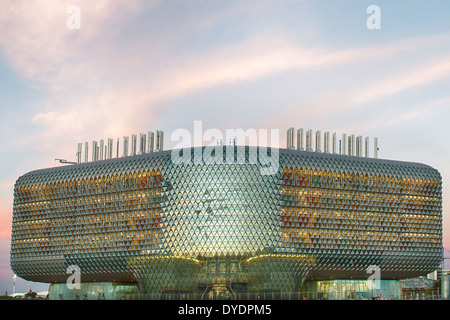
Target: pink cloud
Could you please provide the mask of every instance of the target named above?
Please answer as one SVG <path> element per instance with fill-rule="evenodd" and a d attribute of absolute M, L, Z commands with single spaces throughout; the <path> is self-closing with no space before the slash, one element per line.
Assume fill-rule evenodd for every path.
<path fill-rule="evenodd" d="M 423 37 L 417 37 L 376 46 L 353 47 L 341 50 L 324 47 L 306 47 L 286 37 L 271 35 L 254 36 L 233 44 L 210 49 L 193 56 L 180 56 L 172 51 L 171 43 L 187 31 L 177 28 L 169 34 L 162 31 L 167 41 L 149 41 L 145 33 L 136 32 L 131 40 L 118 38 L 121 28 L 137 18 L 142 8 L 149 6 L 148 2 L 82 1 L 47 1 L 33 2 L 16 0 L 4 2 L 0 15 L 0 28 L 10 30 L 0 38 L 1 48 L 17 72 L 37 85 L 43 87 L 48 97 L 36 103 L 36 110 L 30 114 L 30 124 L 40 129 L 33 134 L 16 141 L 20 145 L 38 145 L 42 152 L 54 151 L 57 145 L 60 153 L 73 155 L 76 142 L 131 134 L 133 130 L 147 130 L 153 126 L 161 115 L 164 102 L 184 94 L 218 86 L 253 81 L 288 71 L 308 72 L 313 77 L 335 66 L 346 66 L 357 69 L 365 64 L 381 63 L 394 55 L 411 54 L 414 50 L 448 41 L 450 36 L 446 34 Z M 306 120 L 314 114 L 352 108 L 368 101 L 447 76 L 449 66 L 447 60 L 418 70 L 401 70 L 401 74 L 384 78 L 375 84 L 359 82 L 347 91 L 327 94 L 301 103 L 309 106 L 309 111 L 295 105 L 278 119 L 270 119 L 264 127 L 285 127 L 287 113 L 291 119 L 294 113 Z M 81 30 L 70 30 L 66 28 L 67 7 L 74 4 L 81 8 Z M 197 21 L 191 21 L 185 28 L 211 28 L 216 20 L 208 17 Z M 214 14 L 219 22 L 238 12 L 246 9 L 240 5 L 224 13 Z M 357 78 L 359 72 L 352 70 Z M 158 5 L 157 0 L 149 5 Z"/>
<path fill-rule="evenodd" d="M 89 1 L 84 0 L 70 1 L 37 1 L 15 0 L 3 2 L 0 12 L 0 27 L 8 32 L 3 33 L 0 42 L 6 55 L 14 67 L 23 75 L 28 78 L 59 86 L 53 79 L 60 81 L 71 76 L 64 68 L 68 61 L 78 61 L 77 56 L 81 47 L 87 45 L 91 45 L 103 31 L 110 25 L 112 16 L 116 17 L 114 23 L 119 26 L 121 22 L 120 17 L 138 11 L 137 2 L 129 1 L 118 2 L 109 0 Z M 67 12 L 67 8 L 71 5 L 76 5 L 80 7 L 82 14 L 82 33 L 67 28 L 66 22 L 70 16 Z"/>
<path fill-rule="evenodd" d="M 145 33 L 136 32 L 133 39 L 122 44 L 118 40 L 120 29 L 138 17 L 143 7 L 158 5 L 156 1 L 152 3 L 127 1 L 118 3 L 110 0 L 94 1 L 48 1 L 32 2 L 20 0 L 5 2 L 0 13 L 0 28 L 10 30 L 0 38 L 0 44 L 6 56 L 19 74 L 44 87 L 49 99 L 37 102 L 39 111 L 30 116 L 30 122 L 43 128 L 37 133 L 18 142 L 27 145 L 34 141 L 39 141 L 44 149 L 51 149 L 58 140 L 65 136 L 74 137 L 73 146 L 77 140 L 93 137 L 122 136 L 137 128 L 147 129 L 157 121 L 164 101 L 187 93 L 228 84 L 252 81 L 286 71 L 301 70 L 317 72 L 331 66 L 383 59 L 408 49 L 414 44 L 441 40 L 449 35 L 440 35 L 426 39 L 410 39 L 381 46 L 357 47 L 339 51 L 326 48 L 307 48 L 281 37 L 264 35 L 246 39 L 238 43 L 182 58 L 171 51 L 171 39 L 177 39 L 177 35 L 171 34 L 167 41 L 149 41 Z M 81 8 L 81 30 L 70 30 L 66 27 L 67 7 L 74 4 Z M 210 28 L 214 23 L 210 17 L 197 22 L 191 21 L 185 28 Z M 240 10 L 245 10 L 245 6 L 240 5 L 224 13 L 214 15 L 220 21 Z M 175 28 L 181 35 L 186 31 L 181 28 Z M 366 95 L 374 94 L 366 91 Z"/>
<path fill-rule="evenodd" d="M 431 62 L 423 63 L 416 63 L 412 66 L 404 67 L 393 72 L 384 72 L 366 80 L 362 75 L 364 70 L 352 74 L 355 80 L 361 77 L 361 81 L 353 81 L 351 85 L 346 83 L 343 90 L 337 85 L 338 90 L 326 86 L 326 94 L 319 92 L 311 97 L 284 109 L 277 118 L 270 119 L 264 126 L 282 126 L 288 117 L 302 119 L 302 122 L 307 122 L 320 116 L 324 117 L 354 110 L 358 110 L 366 104 L 412 89 L 418 88 L 445 79 L 450 79 L 450 57 L 437 55 Z M 369 123 L 362 121 L 345 124 L 347 131 L 352 130 L 356 132 L 362 132 L 367 131 L 374 127 L 384 127 L 407 120 L 417 119 L 433 112 L 438 108 L 442 109 L 448 99 L 436 101 L 431 101 L 428 106 L 421 106 L 418 110 L 409 109 L 407 113 L 389 119 L 381 118 L 377 119 L 371 118 Z M 420 38 L 407 40 L 400 47 L 397 42 L 384 46 L 379 52 L 386 50 L 389 54 L 404 55 L 404 51 L 418 49 L 424 45 L 422 41 L 427 41 L 427 45 L 436 45 L 444 39 L 448 38 L 448 35 L 441 35 L 433 38 L 433 40 Z M 353 60 L 363 59 L 364 53 L 360 51 L 357 55 L 348 55 L 347 64 L 351 65 L 351 61 L 358 63 Z M 377 60 L 367 59 L 382 68 L 391 68 L 383 65 L 385 56 Z M 368 48 L 366 52 L 372 52 Z"/>
<path fill-rule="evenodd" d="M 12 222 L 12 211 L 13 210 L 2 207 L 0 209 L 0 238 L 9 238 L 11 234 Z"/>

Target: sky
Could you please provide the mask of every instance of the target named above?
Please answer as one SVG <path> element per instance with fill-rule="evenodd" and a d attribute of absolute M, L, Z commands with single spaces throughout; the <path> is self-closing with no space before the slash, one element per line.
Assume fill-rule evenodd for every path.
<path fill-rule="evenodd" d="M 203 129 L 216 128 L 223 131 L 234 128 L 280 130 L 280 148 L 286 145 L 285 130 L 290 127 L 377 137 L 379 142 L 379 158 L 425 163 L 437 169 L 443 178 L 443 216 L 444 248 L 450 250 L 449 188 L 447 183 L 450 179 L 450 125 L 450 6 L 447 0 L 422 1 L 270 0 L 255 1 L 95 0 L 0 0 L 0 221 L 0 293 L 12 292 L 13 280 L 9 259 L 14 184 L 18 177 L 32 170 L 58 166 L 57 157 L 75 162 L 77 143 L 110 138 L 116 139 L 143 132 L 161 130 L 165 132 L 164 148 L 169 149 L 177 144 L 170 134 L 181 127 L 192 131 L 195 121 L 201 121 Z M 16 292 L 47 290 L 48 285 L 17 279 Z M 379 7 L 379 15 L 367 9 L 372 5 Z M 80 11 L 71 11 L 72 5 Z"/>

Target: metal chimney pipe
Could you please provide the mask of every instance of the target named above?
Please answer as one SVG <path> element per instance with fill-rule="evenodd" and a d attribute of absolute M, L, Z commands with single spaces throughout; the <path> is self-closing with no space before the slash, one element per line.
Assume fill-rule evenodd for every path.
<path fill-rule="evenodd" d="M 312 131 L 310 128 L 308 131 L 307 129 L 306 136 L 306 151 L 313 151 L 312 146 Z"/>
<path fill-rule="evenodd" d="M 155 152 L 159 152 L 160 150 L 160 132 L 158 129 L 156 132 L 156 139 L 155 144 L 156 142 L 155 148 Z"/>
<path fill-rule="evenodd" d="M 379 152 L 378 143 L 378 138 L 376 137 L 374 137 L 374 158 L 378 158 L 378 150 Z"/>
<path fill-rule="evenodd" d="M 287 129 L 287 137 L 286 148 L 289 149 L 290 145 L 290 134 L 291 128 Z"/>
<path fill-rule="evenodd" d="M 85 142 L 85 161 L 83 162 L 87 163 L 88 161 L 88 151 L 89 147 L 88 146 L 88 142 Z"/>
<path fill-rule="evenodd" d="M 365 157 L 369 157 L 369 137 L 365 137 Z"/>
<path fill-rule="evenodd" d="M 297 150 L 301 150 L 302 151 L 304 150 L 303 139 L 303 129 L 301 128 L 297 130 Z"/>
<path fill-rule="evenodd" d="M 347 144 L 346 146 L 347 140 L 347 136 L 344 132 L 344 134 L 342 134 L 342 155 L 346 155 L 347 153 Z"/>
<path fill-rule="evenodd" d="M 360 157 L 364 156 L 363 155 L 363 137 L 361 136 L 359 136 L 359 143 L 358 152 Z"/>
<path fill-rule="evenodd" d="M 355 136 L 356 135 L 352 134 L 348 137 L 348 155 L 351 156 L 355 156 Z"/>
<path fill-rule="evenodd" d="M 154 150 L 154 133 L 151 131 L 149 131 L 148 134 L 148 152 L 152 153 Z"/>
<path fill-rule="evenodd" d="M 97 141 L 92 141 L 92 161 L 97 161 L 97 151 L 98 153 L 97 145 Z"/>
<path fill-rule="evenodd" d="M 157 130 L 156 139 L 156 150 L 154 151 L 158 152 L 163 150 L 163 131 Z"/>
<path fill-rule="evenodd" d="M 336 145 L 337 141 L 337 138 L 336 133 L 333 133 L 332 138 L 332 153 L 335 154 L 337 153 Z"/>
<path fill-rule="evenodd" d="M 295 149 L 294 146 L 294 128 L 292 127 L 287 130 L 287 149 Z"/>
<path fill-rule="evenodd" d="M 321 132 L 322 131 L 318 130 L 316 132 L 316 140 L 315 138 L 316 150 L 314 151 L 318 152 L 321 152 Z"/>
<path fill-rule="evenodd" d="M 363 137 L 359 136 L 357 137 L 356 138 L 356 147 L 355 152 L 356 150 L 356 155 L 357 157 L 361 157 L 362 155 L 362 138 Z"/>
<path fill-rule="evenodd" d="M 82 147 L 82 143 L 78 143 L 77 148 L 77 164 L 80 164 L 81 163 Z"/>
<path fill-rule="evenodd" d="M 349 156 L 353 156 L 353 150 L 352 135 L 351 135 L 349 136 L 348 137 L 348 154 Z"/>
<path fill-rule="evenodd" d="M 108 139 L 108 146 L 107 155 L 107 159 L 112 159 L 113 145 L 113 139 L 109 138 Z"/>
<path fill-rule="evenodd" d="M 355 156 L 356 154 L 356 148 L 355 141 L 356 143 L 355 135 L 353 134 L 351 135 L 352 147 L 352 156 Z"/>
<path fill-rule="evenodd" d="M 137 142 L 137 136 L 136 134 L 132 134 L 131 139 L 131 156 L 137 155 L 136 154 Z"/>
<path fill-rule="evenodd" d="M 139 154 L 143 154 L 146 153 L 146 134 L 142 134 L 141 132 L 140 137 L 140 149 Z"/>
<path fill-rule="evenodd" d="M 325 153 L 329 153 L 329 133 L 327 130 L 324 134 L 324 151 Z"/>
<path fill-rule="evenodd" d="M 128 155 L 129 139 L 129 137 L 128 136 L 124 136 L 123 139 L 123 157 L 129 156 Z"/>
<path fill-rule="evenodd" d="M 100 152 L 100 160 L 103 160 L 104 158 L 104 141 L 102 138 L 100 141 L 100 148 L 99 146 Z M 106 153 L 105 156 L 106 158 Z"/>

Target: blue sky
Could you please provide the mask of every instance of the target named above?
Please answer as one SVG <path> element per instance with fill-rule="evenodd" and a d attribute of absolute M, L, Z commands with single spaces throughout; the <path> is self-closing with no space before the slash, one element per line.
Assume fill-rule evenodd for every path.
<path fill-rule="evenodd" d="M 447 207 L 450 151 L 446 137 L 450 136 L 450 19 L 450 6 L 447 1 L 140 1 L 88 1 L 0 0 L 0 124 L 2 159 L 0 170 L 0 293 L 12 290 L 12 272 L 9 267 L 9 256 L 13 187 L 19 176 L 31 170 L 59 165 L 54 158 L 75 159 L 77 142 L 121 137 L 150 130 L 164 130 L 166 134 L 165 148 L 171 148 L 170 133 L 179 128 L 192 129 L 195 120 L 203 121 L 203 128 L 279 129 L 281 133 L 280 147 L 285 145 L 285 129 L 292 127 L 360 135 L 379 138 L 381 158 L 427 163 L 442 172 L 444 184 L 444 246 L 449 249 Z M 377 5 L 381 10 L 381 30 L 369 30 L 366 25 L 368 5 Z M 77 5 L 81 11 L 80 29 L 70 30 L 66 25 L 69 5 Z M 30 284 L 19 280 L 16 291 L 26 291 Z"/>

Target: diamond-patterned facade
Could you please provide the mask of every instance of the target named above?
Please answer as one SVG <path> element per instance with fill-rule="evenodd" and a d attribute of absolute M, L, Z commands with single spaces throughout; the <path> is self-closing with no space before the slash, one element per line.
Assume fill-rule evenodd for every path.
<path fill-rule="evenodd" d="M 442 259 L 442 206 L 441 177 L 438 171 L 423 164 L 279 149 L 279 171 L 272 175 L 261 175 L 261 162 L 250 161 L 251 153 L 247 147 L 222 147 L 235 149 L 236 157 L 234 163 L 224 161 L 178 164 L 173 162 L 169 151 L 34 171 L 19 178 L 15 184 L 11 249 L 11 267 L 18 276 L 33 281 L 66 283 L 67 266 L 79 265 L 83 282 L 104 281 L 138 282 L 142 293 L 173 292 L 205 292 L 213 286 L 226 286 L 230 292 L 297 291 L 305 279 L 354 278 L 366 279 L 369 265 L 378 265 L 384 278 L 404 278 L 427 274 L 435 270 Z M 201 156 L 203 148 L 191 148 L 192 157 Z"/>

